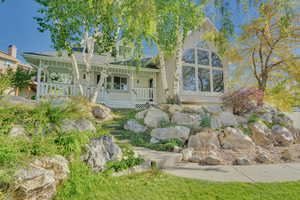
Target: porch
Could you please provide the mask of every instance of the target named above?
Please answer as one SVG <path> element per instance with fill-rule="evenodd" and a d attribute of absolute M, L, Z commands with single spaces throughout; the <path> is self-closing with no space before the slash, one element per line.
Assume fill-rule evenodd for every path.
<path fill-rule="evenodd" d="M 122 66 L 112 66 L 106 69 L 109 71 L 109 76 L 105 81 L 103 86 L 100 90 L 97 99 L 97 103 L 100 103 L 112 108 L 143 108 L 148 104 L 152 104 L 156 102 L 156 74 L 157 72 L 149 70 L 145 71 L 144 70 L 138 71 L 137 70 Z M 79 89 L 75 87 L 72 74 L 68 72 L 49 67 L 45 68 L 38 68 L 37 79 L 38 84 L 37 91 L 37 99 L 52 97 L 70 97 L 79 95 Z M 102 67 L 93 67 L 92 77 L 89 84 L 87 83 L 85 74 L 83 73 L 80 81 L 83 87 L 85 97 L 90 98 L 95 92 L 97 83 L 100 80 Z M 61 81 L 59 78 L 54 80 L 50 77 L 56 72 L 59 76 L 70 76 L 67 79 L 61 78 L 68 81 Z"/>

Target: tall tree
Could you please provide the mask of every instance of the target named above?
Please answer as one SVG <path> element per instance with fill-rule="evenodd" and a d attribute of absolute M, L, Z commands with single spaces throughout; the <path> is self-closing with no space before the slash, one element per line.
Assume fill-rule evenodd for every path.
<path fill-rule="evenodd" d="M 299 13 L 293 11 L 294 4 L 280 4 L 281 1 L 271 0 L 260 4 L 259 16 L 247 24 L 242 27 L 242 33 L 238 39 L 238 41 L 231 51 L 227 51 L 231 61 L 238 67 L 237 71 L 238 75 L 249 76 L 255 81 L 257 87 L 268 94 L 277 91 L 278 94 L 279 89 L 287 88 L 292 82 L 286 80 L 294 78 L 291 66 L 295 65 L 295 62 L 299 63 L 300 57 L 295 50 L 300 47 L 300 27 L 298 19 L 299 19 Z"/>

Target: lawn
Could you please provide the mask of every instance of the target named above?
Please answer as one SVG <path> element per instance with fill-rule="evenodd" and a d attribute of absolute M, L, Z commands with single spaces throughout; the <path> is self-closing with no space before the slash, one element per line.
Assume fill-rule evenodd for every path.
<path fill-rule="evenodd" d="M 96 175 L 91 173 L 87 168 L 78 163 L 72 165 L 70 179 L 61 186 L 55 199 L 60 200 L 70 199 L 75 200 L 161 200 L 234 200 L 295 200 L 300 199 L 300 182 L 272 183 L 220 183 L 189 179 L 177 177 L 155 170 L 143 173 L 130 175 L 121 177 L 117 177 L 105 176 L 100 174 Z"/>

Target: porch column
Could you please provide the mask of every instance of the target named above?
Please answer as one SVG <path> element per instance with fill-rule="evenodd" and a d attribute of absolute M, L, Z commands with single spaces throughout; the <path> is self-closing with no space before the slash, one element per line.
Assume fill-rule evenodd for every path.
<path fill-rule="evenodd" d="M 157 73 L 154 72 L 153 75 L 153 102 L 156 103 L 158 102 L 156 102 L 157 98 L 156 93 L 157 77 Z"/>
<path fill-rule="evenodd" d="M 42 69 L 39 67 L 37 71 L 37 89 L 36 100 L 40 101 L 38 100 L 40 100 L 41 90 L 41 77 Z"/>

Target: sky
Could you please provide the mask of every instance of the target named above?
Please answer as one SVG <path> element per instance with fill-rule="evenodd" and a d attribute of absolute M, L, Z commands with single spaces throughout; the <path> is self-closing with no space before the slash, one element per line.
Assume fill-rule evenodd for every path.
<path fill-rule="evenodd" d="M 38 14 L 37 11 L 39 7 L 37 3 L 32 0 L 6 0 L 6 2 L 0 4 L 0 50 L 6 52 L 9 45 L 16 45 L 18 49 L 18 58 L 24 61 L 24 60 L 21 56 L 22 52 L 43 51 L 54 51 L 51 47 L 51 42 L 50 37 L 48 33 L 41 33 L 37 30 L 37 26 L 38 27 L 34 18 Z"/>

